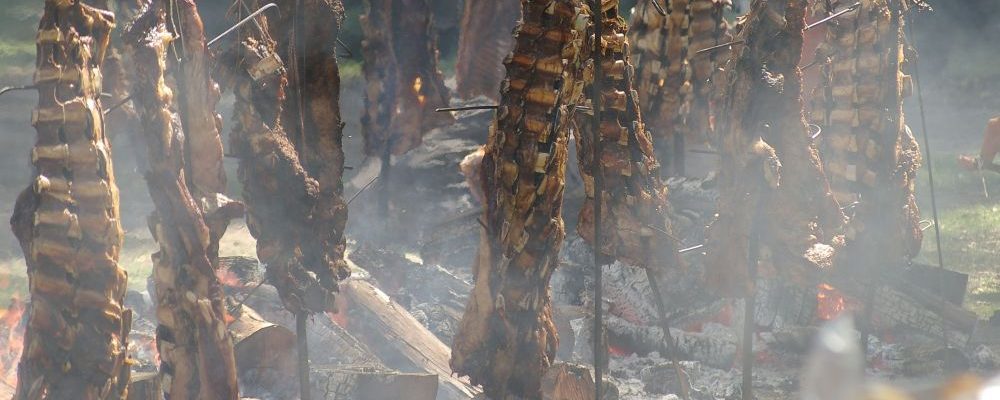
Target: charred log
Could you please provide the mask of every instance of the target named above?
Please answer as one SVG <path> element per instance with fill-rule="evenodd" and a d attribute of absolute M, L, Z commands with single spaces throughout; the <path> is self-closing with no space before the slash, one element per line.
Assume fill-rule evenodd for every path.
<path fill-rule="evenodd" d="M 173 92 L 165 85 L 166 53 L 174 37 L 166 28 L 166 4 L 154 1 L 124 34 L 133 59 L 133 90 L 148 147 L 149 170 L 146 174 L 147 184 L 156 209 L 149 219 L 150 229 L 160 248 L 153 256 L 158 324 L 157 331 L 157 345 L 162 361 L 160 372 L 163 377 L 164 391 L 173 399 L 237 399 L 238 395 L 233 346 L 224 321 L 225 311 L 221 286 L 215 274 L 210 253 L 211 239 L 204 213 L 189 190 L 185 169 L 185 138 L 178 116 L 171 107 Z"/>
<path fill-rule="evenodd" d="M 516 33 L 513 55 L 505 62 L 507 76 L 502 85 L 501 104 L 487 142 L 482 170 L 486 202 L 479 254 L 474 268 L 475 284 L 453 345 L 451 365 L 454 372 L 469 376 L 474 384 L 482 384 L 488 396 L 500 399 L 510 396 L 541 397 L 540 379 L 554 359 L 558 341 L 553 321 L 548 283 L 556 266 L 564 232 L 561 214 L 568 141 L 567 129 L 583 87 L 578 56 L 583 34 L 576 26 L 581 6 L 578 0 L 522 1 L 523 20 Z"/>
<path fill-rule="evenodd" d="M 501 83 L 504 77 L 503 60 L 510 53 L 513 43 L 511 32 L 517 24 L 520 14 L 519 2 L 512 0 L 471 0 L 465 2 L 460 28 L 459 45 L 456 63 L 456 71 L 457 95 L 462 98 L 472 98 L 478 96 L 485 96 L 494 100 L 499 96 Z"/>
<path fill-rule="evenodd" d="M 909 78 L 902 70 L 904 47 L 901 10 L 892 10 L 886 0 L 865 0 L 857 10 L 851 11 L 829 24 L 826 38 L 817 52 L 827 60 L 823 68 L 823 81 L 815 93 L 811 120 L 823 128 L 820 148 L 833 191 L 839 202 L 849 208 L 852 217 L 847 227 L 847 255 L 844 265 L 897 264 L 913 258 L 919 250 L 922 236 L 914 193 L 916 173 L 920 165 L 921 157 L 918 144 L 905 125 L 902 104 L 903 98 L 908 89 Z M 834 7 L 845 3 L 837 0 Z"/>
<path fill-rule="evenodd" d="M 361 23 L 365 38 L 363 43 L 364 73 L 368 83 L 365 100 L 365 113 L 362 119 L 362 133 L 364 137 L 366 154 L 374 156 L 399 155 L 419 146 L 424 133 L 446 121 L 452 120 L 450 114 L 433 112 L 437 108 L 447 106 L 449 95 L 441 73 L 438 68 L 438 50 L 432 29 L 430 7 L 427 0 L 367 0 L 366 4 L 367 14 L 362 17 Z"/>
<path fill-rule="evenodd" d="M 720 196 L 718 216 L 708 233 L 706 265 L 708 283 L 724 294 L 738 297 L 753 291 L 747 253 L 759 250 L 762 272 L 776 274 L 792 282 L 816 284 L 816 276 L 832 266 L 835 248 L 842 239 L 834 235 L 843 224 L 843 216 L 831 193 L 816 151 L 809 142 L 808 128 L 802 116 L 801 76 L 797 66 L 800 58 L 806 1 L 802 0 L 775 1 L 757 1 L 736 36 L 748 45 L 734 49 L 726 71 L 727 98 L 725 102 L 719 131 L 721 161 L 719 179 Z M 760 249 L 751 249 L 748 242 L 752 234 L 759 238 Z"/>
<path fill-rule="evenodd" d="M 633 68 L 630 62 L 630 45 L 625 35 L 627 28 L 623 20 L 617 17 L 619 3 L 613 0 L 611 8 L 603 14 L 607 31 L 602 41 L 604 48 L 600 58 L 604 68 L 600 135 L 602 154 L 596 155 L 591 121 L 578 120 L 580 131 L 577 137 L 580 170 L 585 186 L 586 200 L 580 214 L 577 231 L 592 247 L 598 245 L 593 242 L 595 230 L 594 211 L 595 196 L 594 175 L 601 174 L 603 178 L 601 236 L 600 251 L 604 254 L 635 265 L 646 266 L 659 262 L 678 267 L 680 262 L 667 215 L 667 188 L 659 178 L 659 164 L 654 153 L 652 139 L 640 115 L 638 96 L 633 87 Z"/>
<path fill-rule="evenodd" d="M 115 20 L 112 14 L 77 2 L 47 0 L 36 40 L 38 53 L 35 78 L 40 97 L 32 119 L 37 135 L 31 158 L 35 169 L 33 184 L 19 196 L 11 224 L 24 252 L 31 284 L 31 302 L 24 349 L 19 366 L 15 399 L 123 399 L 126 395 L 130 372 L 125 363 L 127 357 L 126 340 L 131 324 L 131 311 L 124 308 L 126 273 L 117 264 L 123 237 L 119 219 L 118 191 L 113 173 L 110 141 L 105 135 L 101 99 L 101 65 L 104 60 Z"/>

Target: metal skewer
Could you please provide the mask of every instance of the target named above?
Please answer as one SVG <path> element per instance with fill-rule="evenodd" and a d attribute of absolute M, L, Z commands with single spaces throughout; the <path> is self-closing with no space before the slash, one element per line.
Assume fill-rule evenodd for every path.
<path fill-rule="evenodd" d="M 247 16 L 225 31 L 212 39 L 206 44 L 206 47 L 210 47 L 215 44 L 221 39 L 234 31 L 265 11 L 272 8 L 277 8 L 276 3 L 269 3 Z M 103 114 L 106 115 L 119 108 L 132 100 L 133 96 L 132 95 L 128 95 L 117 103 L 104 110 Z"/>

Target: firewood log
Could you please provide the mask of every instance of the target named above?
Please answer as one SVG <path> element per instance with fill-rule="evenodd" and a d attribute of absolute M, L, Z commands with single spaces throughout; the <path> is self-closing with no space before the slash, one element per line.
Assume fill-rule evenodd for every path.
<path fill-rule="evenodd" d="M 33 183 L 18 198 L 10 224 L 24 251 L 30 283 L 31 302 L 24 349 L 19 366 L 15 399 L 21 400 L 60 399 L 123 399 L 126 395 L 129 374 L 126 339 L 131 327 L 131 311 L 123 307 L 127 281 L 125 271 L 118 266 L 119 251 L 122 245 L 118 193 L 112 166 L 111 145 L 105 134 L 101 98 L 101 65 L 104 60 L 115 20 L 113 14 L 73 1 L 46 0 L 36 39 L 38 53 L 34 82 L 39 92 L 38 104 L 32 115 L 32 124 L 36 129 L 36 144 L 32 151 Z"/>
<path fill-rule="evenodd" d="M 809 142 L 808 129 L 802 115 L 801 76 L 798 69 L 806 0 L 767 1 L 757 2 L 739 30 L 736 38 L 748 44 L 734 47 L 725 75 L 727 97 L 723 103 L 719 131 L 721 161 L 719 179 L 720 196 L 718 214 L 709 231 L 705 263 L 708 283 L 724 295 L 743 296 L 752 290 L 748 252 L 759 250 L 762 273 L 771 273 L 798 284 L 817 283 L 815 277 L 832 266 L 836 247 L 841 246 L 843 238 L 835 235 L 843 224 L 844 217 L 831 193 L 815 148 Z M 759 237 L 759 249 L 750 249 L 749 240 L 753 236 Z"/>
<path fill-rule="evenodd" d="M 540 397 L 540 379 L 553 360 L 558 344 L 552 316 L 548 283 L 556 266 L 564 232 L 561 214 L 568 141 L 567 129 L 583 87 L 581 62 L 577 58 L 584 34 L 576 26 L 582 5 L 578 0 L 522 1 L 522 22 L 517 29 L 513 54 L 505 63 L 507 74 L 503 84 L 500 106 L 487 143 L 482 170 L 486 206 L 478 258 L 474 267 L 475 284 L 453 345 L 451 366 L 456 373 L 469 376 L 474 384 L 482 384 L 488 396 L 499 399 L 509 396 Z"/>
<path fill-rule="evenodd" d="M 362 280 L 351 279 L 345 282 L 345 294 L 349 319 L 344 328 L 361 340 L 366 342 L 387 366 L 405 372 L 424 372 L 438 375 L 440 398 L 451 400 L 471 399 L 481 392 L 466 379 L 454 376 L 448 364 L 452 351 L 397 303 L 393 301 L 383 292 L 370 283 Z"/>
<path fill-rule="evenodd" d="M 241 384 L 241 391 L 244 396 L 264 396 L 264 394 L 252 393 L 250 388 L 267 388 L 272 393 L 281 393 L 281 388 L 288 392 L 295 392 L 297 388 L 297 363 L 296 336 L 291 330 L 266 320 L 254 310 L 244 305 L 232 313 L 232 320 L 227 326 L 234 339 L 234 350 L 239 380 Z"/>
<path fill-rule="evenodd" d="M 432 27 L 430 6 L 427 0 L 365 0 L 367 14 L 360 19 L 365 38 L 363 42 L 364 72 L 367 83 L 365 102 L 365 113 L 362 119 L 362 132 L 365 144 L 365 153 L 372 156 L 399 155 L 419 146 L 425 132 L 445 122 L 453 120 L 449 113 L 436 113 L 434 109 L 448 105 L 449 94 L 438 66 L 438 50 Z"/>
<path fill-rule="evenodd" d="M 870 260 L 880 259 L 887 263 L 901 263 L 912 258 L 919 252 L 922 235 L 914 192 L 916 174 L 921 162 L 919 146 L 906 127 L 902 107 L 903 97 L 908 90 L 910 77 L 903 73 L 904 45 L 901 10 L 892 10 L 886 0 L 865 0 L 857 10 L 851 11 L 828 24 L 827 36 L 817 52 L 827 61 L 823 66 L 823 80 L 814 93 L 811 120 L 822 128 L 820 149 L 834 194 L 842 205 L 848 206 L 852 217 L 847 227 L 848 256 L 844 260 L 846 266 L 868 265 Z M 834 10 L 847 6 L 848 2 L 834 1 Z"/>
<path fill-rule="evenodd" d="M 496 100 L 500 92 L 500 85 L 504 77 L 503 60 L 510 53 L 513 43 L 511 33 L 520 17 L 520 7 L 516 0 L 470 0 L 465 2 L 460 27 L 459 42 L 456 60 L 456 92 L 459 97 L 468 99 L 478 96 L 483 96 Z"/>
<path fill-rule="evenodd" d="M 594 384 L 594 378 L 591 370 L 584 366 L 564 363 L 557 363 L 550 368 L 545 374 L 543 381 L 543 392 L 542 399 L 547 400 L 563 400 L 586 399 L 594 398 L 595 385 Z"/>
<path fill-rule="evenodd" d="M 157 1 L 145 10 L 124 34 L 133 59 L 133 92 L 147 141 L 150 170 L 146 174 L 147 184 L 156 209 L 149 219 L 150 229 L 160 248 L 153 256 L 158 325 L 157 330 L 157 347 L 162 360 L 160 371 L 165 391 L 171 399 L 238 399 L 238 393 L 232 341 L 225 327 L 223 293 L 210 258 L 210 232 L 205 220 L 205 214 L 188 188 L 185 166 L 185 138 L 178 116 L 171 107 L 173 93 L 165 84 L 167 50 L 175 36 L 166 29 L 166 3 Z"/>
<path fill-rule="evenodd" d="M 600 251 L 609 256 L 638 266 L 649 266 L 654 263 L 679 267 L 680 262 L 667 215 L 666 187 L 659 178 L 659 164 L 654 153 L 652 139 L 643 122 L 640 112 L 637 93 L 633 88 L 634 70 L 630 62 L 630 44 L 625 35 L 627 28 L 622 19 L 606 17 L 603 54 L 600 55 L 604 69 L 600 134 L 602 151 L 596 164 L 592 116 L 581 113 L 577 115 L 577 133 L 578 156 L 586 194 L 586 200 L 580 214 L 577 231 L 593 248 L 595 228 L 594 212 L 595 194 L 594 174 L 599 172 L 603 176 L 601 236 Z M 615 15 L 618 11 L 618 1 L 611 1 L 607 14 Z M 593 49 L 592 44 L 587 44 L 584 49 Z M 596 58 L 587 51 L 589 57 Z"/>

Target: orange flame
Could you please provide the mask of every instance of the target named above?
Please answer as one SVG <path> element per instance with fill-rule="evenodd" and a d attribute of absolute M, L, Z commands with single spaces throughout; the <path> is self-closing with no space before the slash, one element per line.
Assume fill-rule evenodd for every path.
<path fill-rule="evenodd" d="M 16 387 L 17 383 L 16 367 L 21 355 L 23 348 L 23 332 L 20 328 L 20 321 L 26 309 L 24 302 L 13 296 L 7 309 L 0 316 L 0 382 L 6 383 L 12 387 Z"/>
<path fill-rule="evenodd" d="M 221 283 L 225 286 L 235 288 L 242 288 L 246 286 L 234 272 L 226 268 L 218 269 L 217 277 Z"/>
<path fill-rule="evenodd" d="M 844 296 L 836 289 L 832 286 L 824 283 L 817 286 L 817 305 L 816 314 L 818 319 L 826 321 L 834 319 L 847 309 L 847 305 Z"/>
<path fill-rule="evenodd" d="M 426 99 L 426 98 L 421 92 L 423 85 L 421 77 L 417 76 L 414 80 L 412 87 L 413 91 L 417 96 L 417 99 L 420 105 L 423 105 Z"/>

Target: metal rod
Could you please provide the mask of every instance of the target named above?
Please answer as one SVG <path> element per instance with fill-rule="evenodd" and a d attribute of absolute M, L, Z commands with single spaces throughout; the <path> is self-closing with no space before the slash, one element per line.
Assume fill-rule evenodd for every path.
<path fill-rule="evenodd" d="M 861 6 L 861 2 L 859 1 L 838 12 L 824 18 L 820 20 L 807 25 L 803 30 L 807 31 L 828 22 Z M 730 46 L 745 43 L 745 40 L 736 40 L 696 51 L 694 55 L 697 55 L 729 47 Z"/>
<path fill-rule="evenodd" d="M 392 139 L 386 141 L 385 148 L 381 157 L 381 162 L 379 176 L 381 179 L 379 190 L 378 205 L 379 214 L 385 223 L 386 232 L 388 232 L 390 226 L 389 221 L 390 176 L 392 167 L 391 162 L 391 157 Z"/>
<path fill-rule="evenodd" d="M 0 95 L 6 94 L 6 93 L 14 91 L 29 90 L 34 89 L 37 87 L 34 85 L 27 85 L 25 86 L 21 86 L 5 87 L 1 89 L 0 90 Z"/>
<path fill-rule="evenodd" d="M 241 299 L 241 301 L 228 310 L 230 314 L 234 313 L 242 307 L 250 297 L 252 297 L 255 293 L 267 280 L 266 277 L 259 282 Z"/>
<path fill-rule="evenodd" d="M 755 320 L 754 313 L 755 291 L 751 291 L 745 298 L 744 321 L 742 343 L 742 400 L 755 400 L 753 393 L 753 374 L 754 362 L 753 343 Z"/>
<path fill-rule="evenodd" d="M 311 400 L 309 377 L 310 372 L 308 356 L 307 324 L 308 320 L 308 315 L 306 311 L 300 310 L 296 315 L 297 354 L 298 358 L 298 368 L 300 391 L 300 400 Z"/>
<path fill-rule="evenodd" d="M 354 200 L 374 183 L 379 177 L 377 174 L 375 177 L 374 177 L 349 199 L 345 204 L 349 206 Z"/>
<path fill-rule="evenodd" d="M 436 108 L 434 112 L 450 112 L 457 111 L 480 110 L 488 110 L 497 109 L 499 105 L 474 105 L 470 106 L 448 107 Z"/>
<path fill-rule="evenodd" d="M 745 296 L 744 321 L 742 340 L 742 400 L 754 400 L 753 391 L 753 376 L 754 362 L 753 341 L 755 330 L 755 318 L 754 311 L 756 296 L 757 266 L 759 258 L 759 236 L 756 230 L 758 225 L 755 220 L 751 226 L 751 230 L 748 245 L 748 263 L 749 279 L 754 288 Z M 755 214 L 760 214 L 759 209 Z"/>
<path fill-rule="evenodd" d="M 252 20 L 257 16 L 261 14 L 267 10 L 271 8 L 277 8 L 277 5 L 274 3 L 268 3 L 249 15 L 238 22 L 225 31 L 209 41 L 206 45 L 206 47 L 210 47 L 221 39 L 234 31 L 243 25 Z"/>
<path fill-rule="evenodd" d="M 353 52 L 351 50 L 347 44 L 345 43 L 338 37 L 335 42 L 342 47 L 342 49 L 348 54 L 346 54 L 348 58 L 353 58 L 354 56 Z"/>
<path fill-rule="evenodd" d="M 745 40 L 740 39 L 742 40 L 738 40 L 725 43 L 709 47 L 699 50 L 694 53 L 694 57 L 695 56 L 728 47 L 733 45 L 745 43 Z"/>
<path fill-rule="evenodd" d="M 678 251 L 679 254 L 684 254 L 692 252 L 703 248 L 707 246 L 704 244 L 700 244 L 698 245 L 692 246 Z"/>
<path fill-rule="evenodd" d="M 646 226 L 651 229 L 678 243 L 682 243 L 682 240 L 680 239 L 668 232 L 651 224 L 647 224 Z"/>
<path fill-rule="evenodd" d="M 807 31 L 818 26 L 826 23 L 840 16 L 856 9 L 862 5 L 860 1 L 853 4 L 842 10 L 828 16 L 822 19 L 807 25 L 804 29 Z"/>
<path fill-rule="evenodd" d="M 601 231 L 603 192 L 603 179 L 599 161 L 603 152 L 602 138 L 600 134 L 601 114 L 602 107 L 601 100 L 601 95 L 603 87 L 603 64 L 602 59 L 603 45 L 602 41 L 604 16 L 601 0 L 590 0 L 594 32 L 593 54 L 594 76 L 590 94 L 593 108 L 592 129 L 594 151 L 591 166 L 594 179 L 594 203 L 593 207 L 594 221 L 593 249 L 594 257 L 593 273 L 595 277 L 594 292 L 594 307 L 593 348 L 595 379 L 595 399 L 600 400 L 603 396 L 603 365 L 606 348 L 603 343 L 603 322 L 602 305 L 603 301 L 602 284 L 603 286 L 601 247 Z"/>
<path fill-rule="evenodd" d="M 666 312 L 666 308 L 661 291 L 660 291 L 657 278 L 654 272 L 649 267 L 645 267 L 645 271 L 656 306 L 660 328 L 663 332 L 664 338 L 667 342 L 667 350 L 680 386 L 681 396 L 682 400 L 690 400 L 690 383 L 679 361 L 679 352 L 677 343 L 672 336 Z"/>
<path fill-rule="evenodd" d="M 922 93 L 922 86 L 920 82 L 919 63 L 919 57 L 913 61 L 913 79 L 916 90 L 921 122 L 922 135 L 924 140 L 926 162 L 928 173 L 928 177 L 931 200 L 932 215 L 934 222 L 935 242 L 937 251 L 938 267 L 944 269 L 944 264 L 941 239 L 939 217 L 936 198 L 936 189 L 934 180 L 933 163 L 931 147 L 927 125 L 924 103 Z M 916 40 L 911 22 L 908 28 L 911 43 L 914 48 L 917 48 Z"/>
<path fill-rule="evenodd" d="M 222 33 L 210 40 L 206 45 L 206 47 L 210 47 L 227 35 L 231 33 L 241 26 L 252 20 L 257 16 L 261 14 L 265 11 L 271 8 L 277 8 L 276 3 L 268 3 L 240 21 Z M 103 111 L 103 115 L 107 115 L 131 101 L 134 96 L 130 94 L 115 104 L 107 108 Z M 0 92 L 1 95 L 4 92 Z"/>
<path fill-rule="evenodd" d="M 659 4 L 659 0 L 649 0 L 652 4 L 658 13 L 662 16 L 667 16 L 668 14 L 661 4 Z"/>

